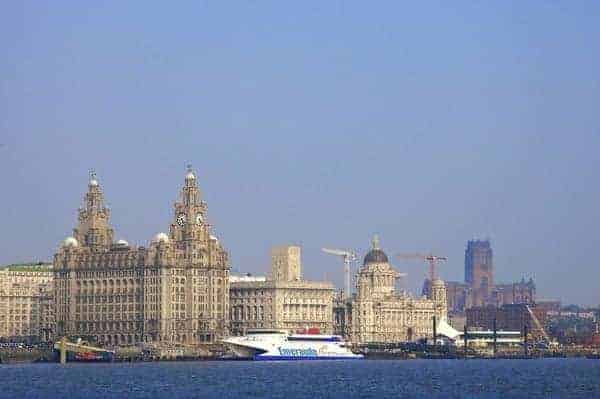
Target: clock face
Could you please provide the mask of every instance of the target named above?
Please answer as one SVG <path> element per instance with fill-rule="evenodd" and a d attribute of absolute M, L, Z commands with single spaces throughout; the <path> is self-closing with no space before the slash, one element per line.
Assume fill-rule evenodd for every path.
<path fill-rule="evenodd" d="M 186 221 L 186 217 L 185 214 L 179 214 L 177 218 L 177 222 L 179 226 L 183 226 L 184 225 Z"/>
<path fill-rule="evenodd" d="M 203 218 L 201 214 L 197 214 L 199 215 L 196 215 L 196 224 L 200 225 L 203 221 Z"/>

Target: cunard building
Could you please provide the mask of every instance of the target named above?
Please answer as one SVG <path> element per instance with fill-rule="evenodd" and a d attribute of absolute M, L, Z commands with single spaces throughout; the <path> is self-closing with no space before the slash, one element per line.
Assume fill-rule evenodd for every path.
<path fill-rule="evenodd" d="M 214 342 L 227 334 L 229 294 L 228 276 L 230 267 L 227 253 L 216 237 L 211 234 L 211 227 L 207 222 L 207 207 L 201 196 L 195 173 L 188 169 L 179 201 L 174 204 L 173 220 L 168 234 L 158 233 L 147 248 L 130 245 L 124 240 L 115 241 L 110 221 L 110 210 L 105 206 L 103 194 L 97 178 L 92 174 L 82 208 L 78 212 L 78 223 L 71 236 L 64 240 L 54 258 L 56 337 L 67 336 L 89 337 L 100 343 L 111 345 L 126 345 L 139 342 L 196 344 Z"/>

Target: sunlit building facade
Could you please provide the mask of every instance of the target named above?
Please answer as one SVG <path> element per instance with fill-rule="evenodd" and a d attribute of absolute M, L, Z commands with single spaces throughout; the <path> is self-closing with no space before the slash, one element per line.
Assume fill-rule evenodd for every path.
<path fill-rule="evenodd" d="M 228 334 L 229 298 L 229 257 L 218 239 L 211 232 L 211 226 L 207 221 L 207 207 L 201 196 L 195 173 L 188 169 L 180 197 L 174 206 L 173 219 L 168 234 L 158 233 L 147 248 L 133 246 L 124 240 L 115 241 L 110 221 L 110 211 L 105 205 L 104 196 L 97 178 L 92 174 L 82 208 L 78 212 L 78 224 L 72 237 L 65 239 L 54 258 L 56 336 L 82 336 L 107 345 L 129 345 L 139 342 L 193 344 L 211 343 Z"/>

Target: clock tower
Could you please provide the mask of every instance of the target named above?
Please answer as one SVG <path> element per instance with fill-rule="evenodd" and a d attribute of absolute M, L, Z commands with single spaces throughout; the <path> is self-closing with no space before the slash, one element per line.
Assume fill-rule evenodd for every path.
<path fill-rule="evenodd" d="M 73 230 L 74 236 L 78 243 L 83 246 L 89 247 L 93 250 L 98 250 L 102 248 L 107 248 L 113 243 L 113 230 L 109 223 L 110 215 L 110 210 L 104 205 L 104 197 L 97 178 L 94 171 L 90 171 L 90 179 L 88 185 L 88 191 L 85 196 L 85 206 L 78 209 L 78 226 Z"/>
<path fill-rule="evenodd" d="M 217 237 L 211 234 L 211 225 L 206 221 L 207 205 L 202 199 L 196 175 L 189 165 L 179 199 L 174 205 L 173 221 L 170 226 L 169 242 L 172 247 L 173 261 L 164 272 L 171 277 L 166 280 L 165 289 L 172 294 L 165 296 L 171 300 L 165 308 L 164 319 L 169 320 L 161 334 L 177 342 L 191 343 L 196 342 L 214 342 L 226 335 L 229 319 L 229 256 Z"/>
<path fill-rule="evenodd" d="M 208 241 L 209 237 L 209 226 L 206 222 L 206 214 L 207 208 L 206 203 L 202 200 L 195 173 L 192 171 L 191 166 L 188 166 L 185 182 L 180 195 L 180 200 L 174 204 L 174 220 L 170 227 L 170 234 L 171 238 L 177 245 L 178 249 L 185 250 L 191 250 L 195 247 L 190 244 L 194 241 Z"/>

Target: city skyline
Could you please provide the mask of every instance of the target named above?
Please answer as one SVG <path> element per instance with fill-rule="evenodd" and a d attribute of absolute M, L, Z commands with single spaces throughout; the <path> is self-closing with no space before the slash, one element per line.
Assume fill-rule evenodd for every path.
<path fill-rule="evenodd" d="M 410 281 L 415 285 L 409 287 L 405 281 L 407 276 L 401 277 L 399 285 L 401 289 L 408 289 L 418 296 L 420 291 L 423 280 L 427 278 L 426 267 L 426 262 L 421 260 L 392 260 L 391 262 L 404 272 L 408 270 L 407 268 L 414 267 L 413 272 L 413 281 Z M 342 276 L 341 261 L 337 261 L 333 260 L 329 271 L 324 271 L 321 277 L 313 272 L 310 276 L 334 282 L 337 290 L 342 290 Z M 266 274 L 261 264 L 258 270 L 245 269 L 241 267 L 232 266 L 232 273 L 243 274 L 249 273 L 254 274 Z M 358 258 L 351 266 L 352 267 L 351 274 L 356 274 L 361 265 L 362 258 L 368 251 L 357 250 Z M 147 247 L 157 238 L 153 235 L 146 240 L 137 241 L 125 240 L 130 244 L 136 246 Z M 94 169 L 89 170 L 88 185 L 90 181 L 100 181 Z M 549 297 L 540 296 L 539 300 L 555 299 L 562 300 L 561 296 Z M 521 276 L 515 276 L 512 280 L 519 280 L 526 276 L 531 278 L 531 275 L 524 274 Z M 119 239 L 123 240 L 124 238 L 119 236 L 119 232 L 115 228 L 115 242 Z M 468 278 L 466 274 L 458 279 L 466 282 Z M 166 226 L 163 231 L 157 231 L 156 234 L 161 234 L 169 230 Z M 465 245 L 465 250 L 469 249 L 470 239 Z M 355 282 L 353 276 L 352 291 L 355 291 Z M 491 240 L 487 236 L 484 240 L 489 244 Z M 191 164 L 187 164 L 188 174 L 191 169 Z M 466 266 L 466 256 L 463 260 L 463 267 Z M 509 278 L 500 282 L 506 282 L 513 281 Z M 200 192 L 202 192 L 201 182 L 200 184 Z M 30 260 L 33 261 L 39 261 L 42 259 Z M 583 304 L 593 306 L 596 304 Z M 264 263 L 268 266 L 268 260 Z M 447 265 L 441 266 L 447 269 Z M 62 245 L 62 240 L 58 245 Z M 352 251 L 356 248 L 350 248 Z M 449 273 L 440 273 L 443 275 Z M 70 237 L 69 233 L 66 237 Z"/>
<path fill-rule="evenodd" d="M 378 232 L 387 253 L 432 251 L 450 258 L 438 271 L 444 280 L 464 280 L 464 248 L 470 238 L 491 238 L 496 281 L 507 282 L 534 277 L 540 298 L 557 298 L 566 303 L 598 305 L 600 271 L 590 259 L 600 244 L 598 232 L 600 122 L 595 108 L 600 101 L 600 53 L 592 51 L 600 31 L 592 16 L 600 12 L 598 5 L 520 5 L 517 13 L 512 5 L 445 7 L 388 3 L 377 9 L 355 5 L 269 6 L 239 5 L 235 10 L 215 4 L 170 8 L 146 5 L 139 19 L 140 6 L 41 5 L 24 2 L 6 6 L 0 37 L 6 55 L 0 63 L 0 178 L 5 188 L 0 204 L 4 229 L 0 234 L 0 264 L 41 259 L 48 260 L 71 231 L 91 167 L 96 170 L 112 212 L 115 238 L 146 246 L 154 234 L 167 229 L 185 165 L 191 163 L 197 172 L 203 198 L 212 205 L 209 219 L 231 254 L 233 270 L 267 273 L 269 247 L 287 243 L 302 244 L 306 276 L 320 280 L 325 275 L 342 288 L 342 263 L 319 252 L 325 246 L 368 251 L 371 234 Z M 408 274 L 407 288 L 418 293 L 426 274 L 426 264 L 389 259 L 394 266 Z"/>

